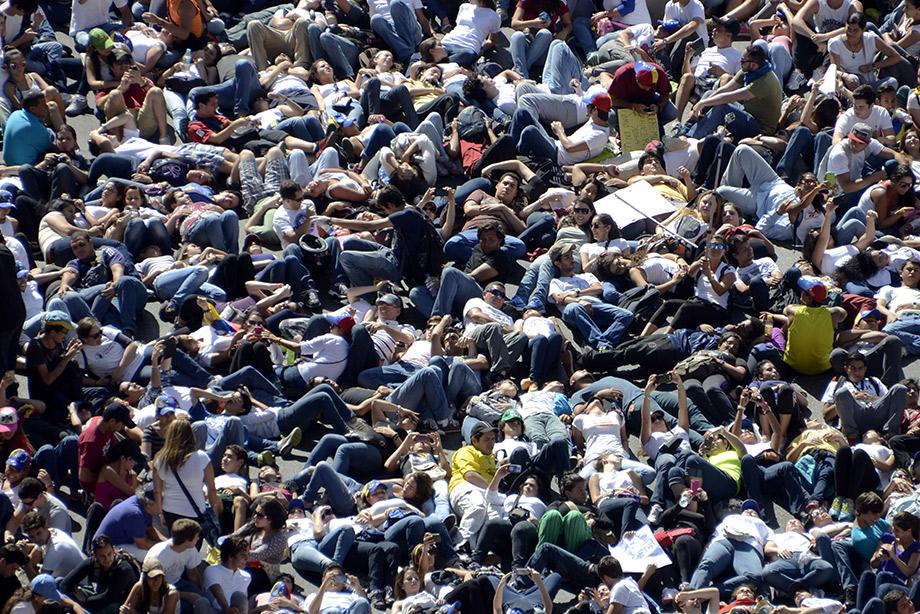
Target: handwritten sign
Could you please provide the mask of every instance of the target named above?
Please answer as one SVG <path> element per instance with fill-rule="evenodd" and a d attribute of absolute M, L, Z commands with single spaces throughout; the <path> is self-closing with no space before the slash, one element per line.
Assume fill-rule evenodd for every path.
<path fill-rule="evenodd" d="M 659 128 L 657 115 L 649 115 L 641 114 L 631 109 L 617 109 L 619 128 L 621 151 L 626 152 L 643 150 L 650 141 L 659 140 Z"/>
<path fill-rule="evenodd" d="M 610 214 L 620 229 L 646 217 L 659 218 L 668 216 L 676 212 L 676 207 L 661 195 L 647 181 L 637 181 L 630 185 L 598 200 L 595 204 L 595 210 L 599 213 L 605 213 Z"/>
<path fill-rule="evenodd" d="M 658 543 L 649 527 L 645 524 L 640 530 L 624 535 L 617 545 L 609 547 L 610 552 L 620 563 L 624 572 L 629 573 L 643 573 L 649 564 L 654 563 L 659 569 L 671 564 L 671 560 Z"/>

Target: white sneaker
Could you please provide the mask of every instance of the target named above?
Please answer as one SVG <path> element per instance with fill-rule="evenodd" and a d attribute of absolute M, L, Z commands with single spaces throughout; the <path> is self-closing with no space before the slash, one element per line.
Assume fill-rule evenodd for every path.
<path fill-rule="evenodd" d="M 650 525 L 658 525 L 660 520 L 661 515 L 663 512 L 662 506 L 656 503 L 651 506 L 648 516 L 648 521 Z"/>
<path fill-rule="evenodd" d="M 73 95 L 71 100 L 64 113 L 69 117 L 75 117 L 86 113 L 89 109 L 87 102 L 86 97 L 82 95 Z"/>
<path fill-rule="evenodd" d="M 799 69 L 795 69 L 787 79 L 786 86 L 787 91 L 792 92 L 796 92 L 802 88 L 807 83 L 807 79 Z"/>

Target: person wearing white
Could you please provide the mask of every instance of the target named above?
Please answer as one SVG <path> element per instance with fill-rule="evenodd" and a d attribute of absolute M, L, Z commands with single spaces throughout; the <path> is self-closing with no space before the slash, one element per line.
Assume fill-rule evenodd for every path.
<path fill-rule="evenodd" d="M 748 499 L 742 505 L 741 514 L 730 514 L 716 527 L 715 536 L 707 548 L 690 581 L 691 588 L 696 589 L 707 587 L 725 572 L 732 576 L 728 581 L 723 581 L 719 585 L 722 590 L 730 592 L 745 581 L 746 577 L 756 578 L 761 576 L 765 544 L 774 536 L 773 532 L 759 516 L 759 505 L 756 501 Z"/>
<path fill-rule="evenodd" d="M 207 595 L 207 602 L 200 598 L 195 605 L 195 611 L 204 614 L 215 612 L 228 612 L 234 608 L 241 612 L 248 612 L 247 592 L 252 576 L 244 570 L 249 556 L 249 542 L 243 537 L 232 535 L 224 539 L 220 546 L 220 564 L 208 566 L 203 573 L 203 586 Z"/>
<path fill-rule="evenodd" d="M 82 552 L 71 536 L 58 529 L 47 527 L 47 522 L 36 510 L 28 513 L 23 521 L 23 529 L 38 550 L 33 550 L 32 558 L 36 561 L 40 560 L 42 564 L 42 571 L 57 578 L 62 578 L 79 565 L 85 558 Z"/>

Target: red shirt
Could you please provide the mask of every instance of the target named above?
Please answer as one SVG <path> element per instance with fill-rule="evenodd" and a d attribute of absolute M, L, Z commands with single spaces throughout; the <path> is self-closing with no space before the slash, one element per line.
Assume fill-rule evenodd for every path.
<path fill-rule="evenodd" d="M 543 11 L 550 15 L 550 27 L 552 30 L 560 20 L 562 15 L 569 13 L 568 3 L 557 0 L 518 0 L 517 7 L 523 9 L 523 20 L 536 20 Z"/>
<path fill-rule="evenodd" d="M 78 467 L 81 469 L 85 468 L 97 475 L 105 463 L 105 455 L 109 446 L 116 438 L 115 433 L 105 433 L 100 428 L 102 421 L 102 416 L 95 416 L 88 421 L 79 437 L 78 448 Z M 82 486 L 94 492 L 94 483 L 81 481 Z"/>
<path fill-rule="evenodd" d="M 205 119 L 197 118 L 189 122 L 187 129 L 187 135 L 192 141 L 207 144 L 212 135 L 221 130 L 229 124 L 230 120 L 224 116 L 216 114 L 213 116 Z"/>
<path fill-rule="evenodd" d="M 631 103 L 648 104 L 657 104 L 660 96 L 669 97 L 671 92 L 670 82 L 664 70 L 656 65 L 652 65 L 658 74 L 657 84 L 650 90 L 645 90 L 641 88 L 636 79 L 635 70 L 635 62 L 630 62 L 620 67 L 615 73 L 608 89 L 609 93 L 612 98 L 623 100 Z"/>

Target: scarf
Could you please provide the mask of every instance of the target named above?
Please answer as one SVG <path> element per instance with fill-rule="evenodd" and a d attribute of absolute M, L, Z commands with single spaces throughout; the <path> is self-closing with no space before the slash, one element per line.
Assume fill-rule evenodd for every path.
<path fill-rule="evenodd" d="M 763 65 L 754 71 L 743 73 L 743 82 L 745 87 L 763 76 L 769 71 L 773 70 L 773 64 L 768 60 Z"/>

